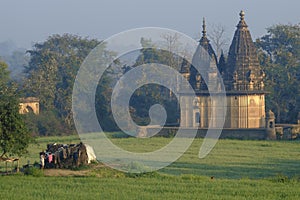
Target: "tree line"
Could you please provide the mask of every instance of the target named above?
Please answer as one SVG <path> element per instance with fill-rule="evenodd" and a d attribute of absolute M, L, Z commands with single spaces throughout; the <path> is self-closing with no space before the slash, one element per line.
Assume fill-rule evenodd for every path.
<path fill-rule="evenodd" d="M 8 116 L 6 104 L 10 104 L 12 111 L 17 119 L 16 130 L 25 129 L 26 124 L 30 133 L 34 135 L 54 135 L 71 134 L 75 132 L 71 109 L 72 103 L 72 93 L 73 85 L 78 69 L 90 51 L 98 45 L 101 41 L 68 34 L 62 35 L 52 35 L 46 41 L 34 44 L 33 49 L 26 52 L 29 60 L 23 71 L 24 76 L 22 80 L 18 78 L 17 83 L 13 83 L 9 78 L 7 66 L 3 61 L 0 68 L 1 80 L 0 116 Z M 295 123 L 300 107 L 300 24 L 295 25 L 275 25 L 267 29 L 267 34 L 256 40 L 255 43 L 258 49 L 260 64 L 266 74 L 265 85 L 269 93 L 266 97 L 266 108 L 274 111 L 277 123 Z M 116 79 L 134 67 L 142 63 L 159 62 L 179 69 L 178 59 L 167 52 L 159 52 L 147 49 L 142 49 L 135 63 L 130 65 L 120 62 L 116 62 L 99 82 L 96 97 L 96 108 L 98 116 L 105 130 L 112 131 L 118 130 L 111 113 L 110 98 Z M 130 108 L 132 118 L 141 125 L 149 123 L 148 108 L 155 103 L 160 103 L 168 106 L 168 113 L 178 113 L 167 120 L 172 124 L 179 117 L 176 99 L 171 92 L 156 85 L 150 85 L 136 91 L 131 99 Z M 18 97 L 34 96 L 40 98 L 40 115 L 27 114 L 21 118 L 17 115 L 18 99 L 11 96 Z M 0 131 L 1 146 L 5 133 L 5 128 L 13 125 L 8 125 L 6 119 L 1 118 Z M 165 40 L 171 44 L 176 38 L 164 36 Z M 151 91 L 159 91 L 151 94 L 147 93 L 147 87 L 152 87 Z M 141 44 L 152 43 L 146 39 L 141 39 Z M 113 53 L 108 51 L 108 56 Z"/>

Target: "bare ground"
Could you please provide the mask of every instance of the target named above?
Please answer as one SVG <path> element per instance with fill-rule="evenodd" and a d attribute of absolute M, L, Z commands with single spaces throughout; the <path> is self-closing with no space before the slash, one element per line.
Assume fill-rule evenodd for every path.
<path fill-rule="evenodd" d="M 105 166 L 101 164 L 96 164 L 98 165 L 93 165 L 91 168 L 87 169 L 79 170 L 61 169 L 44 169 L 44 175 L 47 176 L 52 176 L 56 177 L 60 176 L 88 176 L 91 172 L 92 171 L 96 169 L 102 168 Z"/>
<path fill-rule="evenodd" d="M 83 170 L 77 171 L 65 169 L 44 169 L 44 175 L 47 176 L 87 176 L 88 174 L 91 170 Z"/>

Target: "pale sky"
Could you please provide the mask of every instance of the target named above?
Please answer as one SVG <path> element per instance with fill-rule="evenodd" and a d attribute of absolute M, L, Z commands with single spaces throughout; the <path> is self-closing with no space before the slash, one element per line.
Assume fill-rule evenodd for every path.
<path fill-rule="evenodd" d="M 205 0 L 136 0 L 39 0 L 0 0 L 1 4 L 0 19 L 1 28 L 0 35 L 0 42 L 8 40 L 12 40 L 20 47 L 30 48 L 33 43 L 44 41 L 49 36 L 53 34 L 58 34 L 69 33 L 91 38 L 95 38 L 102 40 L 112 35 L 128 29 L 150 26 L 160 27 L 173 29 L 184 33 L 194 38 L 201 31 L 202 17 L 206 18 L 208 29 L 213 24 L 221 24 L 226 27 L 226 31 L 231 41 L 235 28 L 239 20 L 239 11 L 243 9 L 246 13 L 245 19 L 251 32 L 253 39 L 266 34 L 266 28 L 275 24 L 286 24 L 290 23 L 295 24 L 300 22 L 300 0 Z"/>

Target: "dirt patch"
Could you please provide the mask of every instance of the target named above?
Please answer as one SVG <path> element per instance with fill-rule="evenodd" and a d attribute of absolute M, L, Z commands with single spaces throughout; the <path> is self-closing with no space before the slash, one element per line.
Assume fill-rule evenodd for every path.
<path fill-rule="evenodd" d="M 95 164 L 97 165 L 93 165 L 88 169 L 79 170 L 61 169 L 44 169 L 44 175 L 47 176 L 52 176 L 56 177 L 61 176 L 65 177 L 68 176 L 89 176 L 93 170 L 94 170 L 106 167 L 102 164 Z"/>
<path fill-rule="evenodd" d="M 77 171 L 65 169 L 44 169 L 44 175 L 47 176 L 55 176 L 53 177 L 58 176 L 56 177 L 61 176 L 87 176 L 89 174 L 90 170 L 83 170 Z"/>

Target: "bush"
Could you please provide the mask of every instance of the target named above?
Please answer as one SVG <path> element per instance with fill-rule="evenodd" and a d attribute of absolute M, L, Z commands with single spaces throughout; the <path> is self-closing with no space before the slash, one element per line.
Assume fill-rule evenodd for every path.
<path fill-rule="evenodd" d="M 126 175 L 122 172 L 112 169 L 108 167 L 104 167 L 102 168 L 96 169 L 90 172 L 89 176 L 95 177 L 106 178 L 124 178 L 125 176 Z"/>
<path fill-rule="evenodd" d="M 68 135 L 73 134 L 74 131 L 73 128 L 68 126 L 58 115 L 58 114 L 53 111 L 44 111 L 37 115 L 31 113 L 24 115 L 24 117 L 26 124 L 27 124 L 30 131 L 33 136 L 45 136 L 64 135 Z"/>
<path fill-rule="evenodd" d="M 290 181 L 288 176 L 287 176 L 283 174 L 276 174 L 278 175 L 271 180 L 274 182 L 285 183 Z"/>
<path fill-rule="evenodd" d="M 24 171 L 24 174 L 27 175 L 36 177 L 40 177 L 44 176 L 44 174 L 43 170 L 33 167 L 28 167 L 30 168 L 26 168 Z"/>
<path fill-rule="evenodd" d="M 119 132 L 107 132 L 106 135 L 108 138 L 127 138 L 132 137 L 132 136 L 125 134 L 127 133 Z"/>

